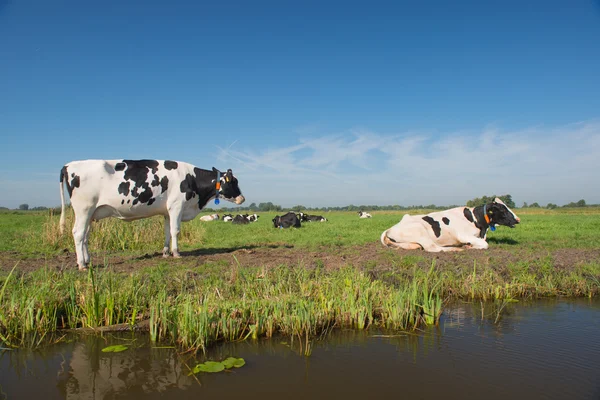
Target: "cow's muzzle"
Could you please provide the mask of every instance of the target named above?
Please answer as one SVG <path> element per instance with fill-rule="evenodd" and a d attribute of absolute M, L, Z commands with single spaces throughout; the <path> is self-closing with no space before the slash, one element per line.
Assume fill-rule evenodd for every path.
<path fill-rule="evenodd" d="M 243 203 L 244 203 L 245 199 L 243 195 L 240 195 L 236 197 L 234 201 L 235 201 L 235 204 L 239 205 Z"/>

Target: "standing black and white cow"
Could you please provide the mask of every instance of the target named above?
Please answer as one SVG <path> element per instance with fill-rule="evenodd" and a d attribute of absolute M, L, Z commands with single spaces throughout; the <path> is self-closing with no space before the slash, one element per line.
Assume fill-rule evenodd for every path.
<path fill-rule="evenodd" d="M 276 217 L 272 219 L 275 228 L 287 228 L 294 227 L 298 228 L 302 226 L 300 220 L 294 212 L 289 212 L 281 216 L 277 215 Z"/>
<path fill-rule="evenodd" d="M 458 207 L 425 215 L 404 215 L 400 222 L 382 233 L 381 241 L 384 246 L 406 249 L 423 249 L 429 252 L 454 251 L 461 251 L 461 247 L 479 249 L 488 249 L 486 237 L 488 227 L 494 229 L 497 224 L 513 228 L 521 219 L 497 197 L 494 202 L 472 208 L 464 207 Z"/>
<path fill-rule="evenodd" d="M 88 238 L 91 221 L 111 217 L 115 217 L 125 221 L 130 221 L 163 214 L 165 222 L 164 230 L 165 238 L 163 257 L 169 257 L 169 242 L 174 257 L 179 258 L 178 243 L 181 222 L 192 220 L 211 199 L 217 196 L 239 205 L 245 200 L 239 188 L 237 179 L 230 169 L 224 174 L 214 168 L 210 171 L 198 168 L 185 162 L 162 160 L 85 160 L 70 162 L 63 167 L 60 174 L 60 189 L 62 209 L 60 223 L 61 233 L 65 229 L 65 203 L 63 185 L 66 186 L 75 215 L 75 222 L 72 230 L 75 244 L 79 269 L 85 269 L 89 263 Z"/>
<path fill-rule="evenodd" d="M 297 215 L 301 222 L 326 222 L 327 220 L 325 217 L 317 215 L 311 215 L 305 214 L 301 212 Z"/>

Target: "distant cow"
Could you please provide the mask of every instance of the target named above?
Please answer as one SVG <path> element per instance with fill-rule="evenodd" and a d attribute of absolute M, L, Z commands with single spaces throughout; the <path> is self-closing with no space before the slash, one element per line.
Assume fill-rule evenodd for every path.
<path fill-rule="evenodd" d="M 91 221 L 111 217 L 115 217 L 125 221 L 130 221 L 163 214 L 165 221 L 165 241 L 162 255 L 168 258 L 170 242 L 173 256 L 179 258 L 178 239 L 181 222 L 192 220 L 210 200 L 218 195 L 224 199 L 241 205 L 245 200 L 239 188 L 237 179 L 230 169 L 224 174 L 216 169 L 204 170 L 184 162 L 164 160 L 84 160 L 71 162 L 63 166 L 60 175 L 60 191 L 62 208 L 60 223 L 61 233 L 65 229 L 65 203 L 63 185 L 66 186 L 75 215 L 73 234 L 79 269 L 85 269 L 89 263 L 88 238 Z"/>
<path fill-rule="evenodd" d="M 400 222 L 382 233 L 381 241 L 385 246 L 406 249 L 423 249 L 429 252 L 454 251 L 462 250 L 459 246 L 477 249 L 487 249 L 486 233 L 488 228 L 494 230 L 496 225 L 503 225 L 512 228 L 520 222 L 520 218 L 497 197 L 494 202 L 472 208 L 464 207 L 458 207 L 443 211 L 435 212 L 425 215 L 404 215 Z"/>
<path fill-rule="evenodd" d="M 250 222 L 247 216 L 248 215 L 243 215 L 239 214 L 235 216 L 232 221 L 233 224 L 249 224 Z"/>
<path fill-rule="evenodd" d="M 202 221 L 206 221 L 204 222 L 217 220 L 219 219 L 219 215 L 217 214 L 211 214 L 213 215 L 209 215 L 201 216 L 200 219 Z"/>
<path fill-rule="evenodd" d="M 248 215 L 247 218 L 250 222 L 256 222 L 260 216 L 255 213 L 255 214 Z"/>
<path fill-rule="evenodd" d="M 224 214 L 222 220 L 225 222 L 230 222 L 234 219 L 233 218 L 232 214 Z"/>
<path fill-rule="evenodd" d="M 358 211 L 359 218 L 371 218 L 372 216 L 368 212 Z"/>
<path fill-rule="evenodd" d="M 301 223 L 297 215 L 293 212 L 289 212 L 282 216 L 276 216 L 272 221 L 275 228 L 285 228 L 294 227 L 298 228 L 301 227 Z"/>
<path fill-rule="evenodd" d="M 326 222 L 327 220 L 325 217 L 317 215 L 311 215 L 305 214 L 301 212 L 297 215 L 301 222 Z"/>

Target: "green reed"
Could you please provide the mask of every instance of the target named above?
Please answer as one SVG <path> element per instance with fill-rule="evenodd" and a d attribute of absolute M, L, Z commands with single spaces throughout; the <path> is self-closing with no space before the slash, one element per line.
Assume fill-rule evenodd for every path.
<path fill-rule="evenodd" d="M 312 268 L 301 265 L 266 268 L 207 264 L 195 267 L 177 266 L 165 262 L 156 267 L 144 269 L 129 274 L 113 272 L 110 268 L 90 269 L 86 274 L 75 271 L 61 272 L 45 268 L 29 273 L 17 273 L 15 269 L 0 278 L 0 338 L 2 346 L 21 347 L 37 347 L 65 329 L 106 327 L 116 324 L 129 324 L 132 328 L 140 321 L 148 322 L 151 341 L 175 343 L 183 349 L 202 350 L 216 342 L 245 340 L 284 334 L 300 345 L 303 354 L 310 354 L 314 339 L 334 328 L 350 328 L 361 330 L 377 327 L 396 330 L 409 330 L 438 323 L 446 300 L 457 298 L 487 302 L 497 305 L 495 320 L 499 320 L 508 303 L 518 298 L 532 298 L 551 295 L 592 296 L 599 294 L 600 265 L 592 263 L 575 270 L 554 271 L 548 268 L 547 261 L 541 260 L 538 265 L 515 265 L 503 271 L 477 266 L 440 269 L 434 263 L 426 270 L 414 264 L 401 267 L 390 276 L 348 266 L 340 269 Z"/>

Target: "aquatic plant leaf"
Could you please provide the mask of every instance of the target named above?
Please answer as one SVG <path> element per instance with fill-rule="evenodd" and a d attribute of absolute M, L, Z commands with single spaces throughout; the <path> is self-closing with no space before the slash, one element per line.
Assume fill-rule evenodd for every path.
<path fill-rule="evenodd" d="M 230 357 L 225 360 L 221 362 L 224 364 L 225 368 L 229 369 L 233 367 L 238 368 L 239 368 L 245 365 L 245 359 L 241 358 Z"/>
<path fill-rule="evenodd" d="M 242 358 L 237 358 L 234 363 L 233 365 L 235 368 L 239 368 L 245 365 L 245 360 Z"/>
<path fill-rule="evenodd" d="M 109 346 L 102 349 L 102 352 L 120 352 L 124 351 L 128 349 L 128 347 L 124 345 L 112 345 L 114 346 Z"/>
<path fill-rule="evenodd" d="M 220 362 L 211 361 L 207 361 L 207 362 L 200 364 L 199 364 L 194 368 L 194 372 L 197 368 L 199 372 L 201 372 L 214 373 L 223 371 L 225 368 L 224 364 Z"/>

